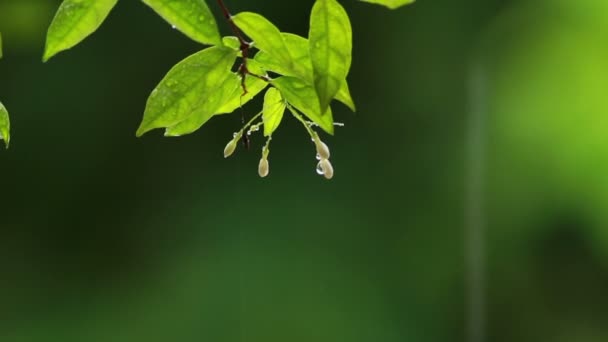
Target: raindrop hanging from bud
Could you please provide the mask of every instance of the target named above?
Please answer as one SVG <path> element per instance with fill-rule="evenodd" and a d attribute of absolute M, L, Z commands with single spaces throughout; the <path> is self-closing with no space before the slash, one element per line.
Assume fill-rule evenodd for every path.
<path fill-rule="evenodd" d="M 324 175 L 324 173 L 323 166 L 321 161 L 319 161 L 316 168 L 316 171 L 318 175 Z"/>
<path fill-rule="evenodd" d="M 267 159 L 265 158 L 261 158 L 259 164 L 258 168 L 258 172 L 259 176 L 263 178 L 267 176 L 269 173 L 269 163 Z"/>
<path fill-rule="evenodd" d="M 227 158 L 231 156 L 234 152 L 236 148 L 238 139 L 234 139 L 230 141 L 229 141 L 224 150 L 224 158 Z"/>

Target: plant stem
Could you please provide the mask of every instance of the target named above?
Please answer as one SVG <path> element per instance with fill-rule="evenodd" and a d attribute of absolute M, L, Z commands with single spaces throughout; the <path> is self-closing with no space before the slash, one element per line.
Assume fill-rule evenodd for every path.
<path fill-rule="evenodd" d="M 312 130 L 310 126 L 298 111 L 289 104 L 287 104 L 287 108 L 296 119 L 301 122 L 307 131 L 311 138 L 315 139 L 315 137 L 316 133 Z"/>
<path fill-rule="evenodd" d="M 242 57 L 242 62 L 239 67 L 238 72 L 241 76 L 241 86 L 243 90 L 242 96 L 246 95 L 248 92 L 246 85 L 246 76 L 249 75 L 258 78 L 267 82 L 270 82 L 270 77 L 263 75 L 258 75 L 254 73 L 250 72 L 247 63 L 249 57 L 249 53 L 252 43 L 246 40 L 243 35 L 241 31 L 234 22 L 231 15 L 229 10 L 225 4 L 223 0 L 217 0 L 217 2 L 234 35 L 236 36 L 239 41 L 240 45 L 240 49 Z"/>

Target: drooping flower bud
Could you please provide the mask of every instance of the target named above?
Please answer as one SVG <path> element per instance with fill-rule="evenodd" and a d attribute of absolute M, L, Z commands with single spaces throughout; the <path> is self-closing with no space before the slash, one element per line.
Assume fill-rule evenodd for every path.
<path fill-rule="evenodd" d="M 313 136 L 313 141 L 315 144 L 317 152 L 317 158 L 320 160 L 325 159 L 329 159 L 330 155 L 330 152 L 328 146 L 322 141 L 321 140 L 317 133 L 315 132 Z"/>
<path fill-rule="evenodd" d="M 268 159 L 264 158 L 261 158 L 258 167 L 258 172 L 259 176 L 263 178 L 267 176 L 269 173 L 269 164 Z"/>
<path fill-rule="evenodd" d="M 237 141 L 238 139 L 234 138 L 236 139 L 231 140 L 226 146 L 224 150 L 224 158 L 227 158 L 231 156 L 234 152 L 237 146 Z"/>
<path fill-rule="evenodd" d="M 320 161 L 321 169 L 323 170 L 323 174 L 326 179 L 332 179 L 334 174 L 334 170 L 332 165 L 330 161 L 327 159 L 323 159 Z"/>
<path fill-rule="evenodd" d="M 316 142 L 315 140 L 316 150 L 317 148 L 317 153 L 321 160 L 325 159 L 329 159 L 330 155 L 330 152 L 328 147 L 324 142 L 319 139 L 318 138 Z"/>

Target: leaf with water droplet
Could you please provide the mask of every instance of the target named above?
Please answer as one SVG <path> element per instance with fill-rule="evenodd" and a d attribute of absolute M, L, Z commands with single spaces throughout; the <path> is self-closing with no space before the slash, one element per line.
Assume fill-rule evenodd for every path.
<path fill-rule="evenodd" d="M 361 0 L 359 1 L 366 2 L 381 5 L 382 5 L 389 8 L 390 9 L 395 9 L 402 6 L 413 3 L 416 0 Z"/>
<path fill-rule="evenodd" d="M 235 61 L 237 52 L 232 49 L 222 46 L 214 46 L 201 51 L 185 59 L 174 66 L 158 85 L 148 99 L 142 123 L 137 131 L 137 137 L 155 128 L 171 127 L 199 112 L 207 110 L 207 103 L 213 101 L 218 98 L 217 93 L 226 80 L 233 75 L 230 70 Z"/>
<path fill-rule="evenodd" d="M 314 5 L 310 16 L 309 49 L 313 68 L 314 86 L 320 101 L 321 110 L 325 113 L 331 101 L 338 93 L 349 71 L 352 60 L 352 30 L 349 18 L 343 7 L 335 0 L 317 0 Z"/>
<path fill-rule="evenodd" d="M 322 114 L 320 107 L 318 98 L 314 88 L 298 78 L 292 77 L 284 76 L 273 80 L 272 85 L 279 89 L 284 99 L 291 105 L 303 113 L 307 117 L 328 133 L 333 135 L 334 131 L 332 108 L 328 108 L 326 112 Z"/>
<path fill-rule="evenodd" d="M 4 140 L 6 148 L 8 148 L 10 141 L 10 123 L 9 116 L 8 112 L 2 103 L 0 101 L 0 140 Z"/>
<path fill-rule="evenodd" d="M 211 11 L 205 1 L 201 0 L 182 0 L 178 1 L 172 0 L 143 0 L 143 2 L 149 6 L 175 29 L 177 29 L 193 40 L 205 45 L 221 45 L 222 41 L 216 21 Z"/>
<path fill-rule="evenodd" d="M 275 88 L 271 87 L 267 91 L 264 98 L 263 111 L 264 136 L 271 136 L 272 134 L 279 126 L 283 117 L 284 112 L 286 108 L 286 103 L 281 94 L 280 91 Z"/>
<path fill-rule="evenodd" d="M 58 53 L 65 50 L 72 48 L 98 29 L 117 2 L 117 0 L 65 0 L 60 6 L 48 30 L 45 51 L 43 57 L 43 61 L 45 62 Z"/>

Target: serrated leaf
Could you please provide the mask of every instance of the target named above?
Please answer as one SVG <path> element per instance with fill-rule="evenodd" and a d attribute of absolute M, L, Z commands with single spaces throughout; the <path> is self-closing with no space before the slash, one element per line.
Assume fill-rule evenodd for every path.
<path fill-rule="evenodd" d="M 242 12 L 231 18 L 234 22 L 246 35 L 252 39 L 256 48 L 267 53 L 281 63 L 285 65 L 291 66 L 293 62 L 289 51 L 278 28 L 268 20 L 262 16 L 258 14 L 250 12 Z"/>
<path fill-rule="evenodd" d="M 204 44 L 211 45 L 221 45 L 222 41 L 216 21 L 213 14 L 204 0 L 141 0 L 146 4 L 176 29 L 183 33 L 194 41 Z"/>
<path fill-rule="evenodd" d="M 389 8 L 390 9 L 395 9 L 402 6 L 415 2 L 415 0 L 361 0 L 359 1 L 382 5 Z"/>
<path fill-rule="evenodd" d="M 263 51 L 258 52 L 254 59 L 261 64 L 264 69 L 286 76 L 298 77 L 313 86 L 313 69 L 309 51 L 309 43 L 306 38 L 290 33 L 281 33 L 293 59 L 294 63 L 292 68 L 285 66 Z M 340 88 L 334 99 L 346 104 L 352 111 L 356 111 L 356 107 L 350 93 L 347 81 L 343 80 Z"/>
<path fill-rule="evenodd" d="M 286 108 L 286 103 L 282 96 L 280 91 L 275 88 L 271 87 L 267 91 L 264 98 L 263 110 L 263 114 L 264 136 L 271 136 L 272 134 L 279 126 L 283 117 L 284 112 Z"/>
<path fill-rule="evenodd" d="M 0 140 L 4 140 L 6 148 L 10 147 L 9 146 L 10 140 L 10 123 L 9 116 L 8 112 L 2 103 L 0 101 Z"/>
<path fill-rule="evenodd" d="M 137 137 L 153 129 L 174 126 L 200 110 L 202 105 L 214 98 L 218 89 L 231 74 L 230 70 L 236 58 L 237 51 L 223 46 L 214 46 L 201 51 L 185 59 L 174 66 L 153 91 L 148 99 L 142 123 L 137 131 Z"/>
<path fill-rule="evenodd" d="M 167 128 L 164 136 L 180 136 L 192 133 L 197 130 L 215 115 L 228 114 L 244 105 L 252 99 L 264 89 L 265 89 L 268 83 L 260 79 L 249 76 L 246 79 L 247 94 L 243 95 L 241 80 L 237 73 L 232 73 L 217 90 L 212 94 L 210 99 L 200 106 L 201 107 L 190 116 L 184 120 L 171 127 Z M 249 69 L 257 73 L 262 74 L 262 72 L 253 60 L 249 60 L 248 65 Z"/>
<path fill-rule="evenodd" d="M 48 30 L 45 51 L 43 57 L 43 61 L 45 62 L 58 53 L 65 50 L 72 48 L 98 29 L 117 2 L 117 0 L 64 0 L 60 6 Z"/>
<path fill-rule="evenodd" d="M 314 85 L 319 98 L 321 108 L 324 112 L 329 106 L 330 102 L 338 92 L 349 71 L 352 60 L 352 30 L 349 18 L 343 7 L 335 0 L 317 0 L 313 7 L 310 20 L 309 43 L 310 53 L 313 67 Z"/>
<path fill-rule="evenodd" d="M 310 85 L 300 79 L 295 77 L 284 76 L 275 79 L 272 81 L 272 85 L 279 89 L 284 99 L 291 105 L 300 111 L 320 127 L 328 133 L 333 135 L 334 130 L 332 109 L 328 107 L 326 112 L 322 113 L 317 95 L 315 89 Z"/>

